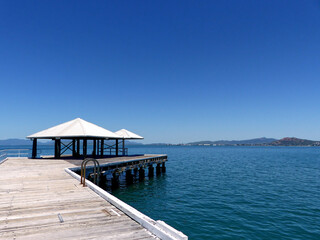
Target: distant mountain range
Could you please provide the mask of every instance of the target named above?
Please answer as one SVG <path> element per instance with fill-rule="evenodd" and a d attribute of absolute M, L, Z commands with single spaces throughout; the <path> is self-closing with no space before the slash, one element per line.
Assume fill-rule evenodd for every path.
<path fill-rule="evenodd" d="M 23 145 L 26 146 L 32 145 L 32 141 L 31 140 L 21 139 L 7 139 L 5 140 L 0 140 L 0 146 L 6 145 L 7 146 Z"/>
<path fill-rule="evenodd" d="M 270 138 L 261 137 L 263 138 L 258 138 L 246 140 L 228 140 L 210 141 L 204 141 L 194 142 L 188 143 L 191 145 L 243 145 L 262 144 L 269 144 L 275 141 L 278 139 Z"/>
<path fill-rule="evenodd" d="M 291 137 L 287 137 L 270 143 L 271 146 L 319 146 L 320 144 L 320 142 L 318 141 L 314 141 L 310 140 L 302 139 Z"/>
<path fill-rule="evenodd" d="M 315 141 L 290 137 L 283 138 L 279 140 L 278 139 L 261 137 L 263 138 L 259 138 L 244 140 L 230 140 L 208 141 L 201 141 L 193 142 L 185 144 L 171 144 L 163 143 L 143 144 L 138 142 L 130 141 L 126 141 L 126 146 L 141 145 L 149 145 L 153 146 L 162 145 L 184 145 L 201 146 L 205 145 L 220 146 L 320 146 L 320 141 Z M 20 145 L 27 146 L 32 146 L 32 141 L 25 139 L 7 139 L 5 140 L 0 140 L 0 146 L 16 146 Z M 38 142 L 39 145 L 52 145 L 54 141 L 48 141 L 46 142 Z"/>
<path fill-rule="evenodd" d="M 258 138 L 246 140 L 234 140 L 228 141 L 224 140 L 216 141 L 206 141 L 192 142 L 186 145 L 203 145 L 234 146 L 320 146 L 320 141 L 315 141 L 303 139 L 301 139 L 293 137 L 286 137 L 279 140 L 273 138 L 269 138 L 261 137 L 263 138 Z"/>

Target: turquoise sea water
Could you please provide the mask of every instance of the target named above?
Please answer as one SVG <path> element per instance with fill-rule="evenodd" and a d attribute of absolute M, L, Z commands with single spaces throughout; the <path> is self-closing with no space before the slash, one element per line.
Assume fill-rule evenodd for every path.
<path fill-rule="evenodd" d="M 162 220 L 188 235 L 190 239 L 320 239 L 320 148 L 302 147 L 181 147 L 140 147 L 130 148 L 130 153 L 167 153 L 169 158 L 166 174 L 146 181 L 116 190 L 113 194 L 155 220 Z"/>
<path fill-rule="evenodd" d="M 202 147 L 180 146 L 158 147 L 142 146 L 140 147 L 129 147 L 129 154 L 144 153 L 159 153 L 168 154 L 167 172 L 163 175 L 128 186 L 124 185 L 111 193 L 145 214 L 156 220 L 162 220 L 189 236 L 190 239 L 320 239 L 320 148 L 316 147 Z M 42 154 L 52 154 L 52 146 L 46 151 L 47 146 L 40 146 Z"/>

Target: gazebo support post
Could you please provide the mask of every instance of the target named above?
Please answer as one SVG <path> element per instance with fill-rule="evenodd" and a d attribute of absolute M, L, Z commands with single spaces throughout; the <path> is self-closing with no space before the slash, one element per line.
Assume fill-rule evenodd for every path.
<path fill-rule="evenodd" d="M 118 153 L 119 149 L 119 141 L 120 140 L 116 139 L 116 156 L 120 155 L 119 154 L 119 151 Z"/>
<path fill-rule="evenodd" d="M 87 155 L 87 139 L 83 139 L 83 153 L 84 159 Z"/>
<path fill-rule="evenodd" d="M 61 140 L 59 139 L 55 139 L 55 158 L 58 159 L 60 158 L 61 154 Z"/>
<path fill-rule="evenodd" d="M 99 156 L 100 154 L 100 141 L 98 138 L 97 141 L 96 146 L 97 144 L 96 155 Z"/>
<path fill-rule="evenodd" d="M 35 137 L 33 140 L 32 156 L 33 159 L 35 159 L 37 155 L 37 140 Z"/>
<path fill-rule="evenodd" d="M 122 146 L 122 154 L 124 157 L 125 153 L 125 139 L 123 139 Z"/>
<path fill-rule="evenodd" d="M 96 144 L 97 146 L 96 141 L 98 140 L 94 139 L 93 142 L 93 155 L 95 158 L 96 154 Z"/>
<path fill-rule="evenodd" d="M 73 159 L 76 155 L 76 145 L 75 147 L 76 142 L 75 139 L 72 139 L 72 153 Z"/>
<path fill-rule="evenodd" d="M 76 140 L 77 144 L 77 155 L 80 156 L 80 139 L 78 139 Z"/>
<path fill-rule="evenodd" d="M 104 155 L 104 139 L 101 139 L 101 157 L 105 156 Z"/>

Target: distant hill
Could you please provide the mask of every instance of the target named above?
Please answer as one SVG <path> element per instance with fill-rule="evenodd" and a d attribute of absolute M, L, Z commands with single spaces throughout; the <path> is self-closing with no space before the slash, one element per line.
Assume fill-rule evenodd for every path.
<path fill-rule="evenodd" d="M 8 139 L 4 140 L 0 140 L 0 146 L 4 146 L 5 145 L 9 146 L 20 145 L 26 145 L 24 146 L 30 145 L 30 146 L 32 145 L 32 141 L 25 139 Z"/>
<path fill-rule="evenodd" d="M 140 145 L 138 146 L 143 145 L 145 144 L 142 143 L 134 141 L 130 141 L 126 140 L 125 143 L 126 146 L 135 146 Z"/>
<path fill-rule="evenodd" d="M 264 138 L 260 138 L 245 140 L 233 140 L 229 141 L 225 140 L 215 141 L 201 141 L 189 143 L 188 145 L 214 145 L 235 146 L 242 145 L 257 146 L 309 146 L 320 146 L 320 141 L 315 141 L 303 139 L 301 139 L 293 137 L 286 137 L 279 140 L 271 138 L 267 138 L 263 137 Z"/>
<path fill-rule="evenodd" d="M 210 141 L 201 141 L 188 143 L 191 145 L 208 145 L 206 144 L 213 145 L 256 145 L 269 144 L 275 141 L 277 141 L 278 140 L 273 138 L 269 138 L 261 137 L 263 138 L 259 138 L 244 140 L 228 140 Z"/>
<path fill-rule="evenodd" d="M 315 141 L 303 139 L 292 137 L 286 137 L 279 140 L 272 138 L 267 138 L 263 137 L 259 138 L 244 140 L 230 140 L 208 141 L 201 141 L 193 142 L 186 144 L 178 144 L 158 143 L 144 144 L 139 142 L 133 141 L 125 141 L 125 146 L 144 145 L 154 146 L 167 145 L 165 146 L 172 145 L 212 145 L 235 146 L 243 145 L 248 146 L 320 146 L 320 141 Z M 32 146 L 32 141 L 25 139 L 8 139 L 4 140 L 0 140 L 0 146 Z M 53 145 L 55 142 L 48 140 L 48 142 L 44 142 L 38 141 L 38 145 Z M 113 144 L 115 140 L 110 140 Z M 93 144 L 89 141 L 88 145 Z"/>
<path fill-rule="evenodd" d="M 319 142 L 310 140 L 296 138 L 294 137 L 286 137 L 281 139 L 270 143 L 271 146 L 318 146 L 319 144 Z"/>
<path fill-rule="evenodd" d="M 148 143 L 150 144 L 146 144 L 144 145 L 155 146 L 160 146 L 167 145 L 171 145 L 173 144 L 165 143 Z"/>
<path fill-rule="evenodd" d="M 32 141 L 27 139 L 7 139 L 3 140 L 0 140 L 0 146 L 32 146 Z M 37 145 L 52 145 L 53 143 L 53 141 L 47 140 L 49 141 L 42 140 L 38 141 Z"/>

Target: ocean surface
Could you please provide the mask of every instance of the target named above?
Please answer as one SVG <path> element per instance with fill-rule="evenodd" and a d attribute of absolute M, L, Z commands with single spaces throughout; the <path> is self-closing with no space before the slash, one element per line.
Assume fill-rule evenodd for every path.
<path fill-rule="evenodd" d="M 320 147 L 230 147 L 194 146 L 131 146 L 128 154 L 148 153 L 168 154 L 167 170 L 165 174 L 130 185 L 121 184 L 120 188 L 111 192 L 117 197 L 155 220 L 162 220 L 189 236 L 190 239 L 320 239 Z"/>
<path fill-rule="evenodd" d="M 112 194 L 154 219 L 163 221 L 188 235 L 190 239 L 320 239 L 320 148 L 314 147 L 231 147 L 171 146 L 169 147 L 137 147 L 129 149 L 130 153 L 163 153 L 168 154 L 167 171 L 165 175 L 119 189 Z"/>

